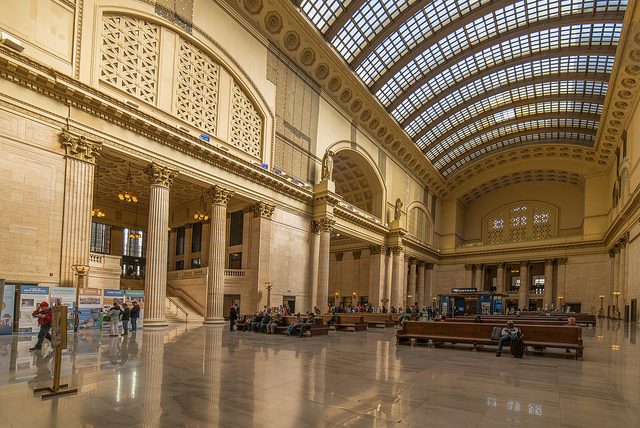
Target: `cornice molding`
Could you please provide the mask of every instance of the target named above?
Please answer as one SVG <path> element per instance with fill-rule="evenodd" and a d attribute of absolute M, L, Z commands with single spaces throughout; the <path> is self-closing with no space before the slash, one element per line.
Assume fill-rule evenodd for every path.
<path fill-rule="evenodd" d="M 293 184 L 276 174 L 246 160 L 213 146 L 205 146 L 196 138 L 176 129 L 170 122 L 163 121 L 127 105 L 122 101 L 117 99 L 66 75 L 60 74 L 38 62 L 0 46 L 0 77 L 22 87 L 26 88 L 66 105 L 132 132 L 138 135 L 183 153 L 195 159 L 209 164 L 243 178 L 289 196 L 304 203 L 309 203 L 313 197 L 312 191 Z M 92 132 L 82 130 L 90 140 L 101 141 L 104 145 L 122 148 L 112 140 Z M 76 128 L 75 132 L 82 131 Z"/>
<path fill-rule="evenodd" d="M 347 209 L 339 205 L 335 205 L 333 209 L 334 216 L 338 218 L 361 227 L 378 235 L 385 237 L 389 236 L 389 229 L 373 221 L 359 216 L 353 213 Z"/>

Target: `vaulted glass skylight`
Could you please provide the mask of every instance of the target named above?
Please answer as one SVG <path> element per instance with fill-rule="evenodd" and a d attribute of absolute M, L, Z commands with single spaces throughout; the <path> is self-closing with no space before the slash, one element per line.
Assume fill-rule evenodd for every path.
<path fill-rule="evenodd" d="M 589 148 L 593 145 L 627 5 L 627 0 L 483 0 L 467 1 L 445 0 L 301 0 L 300 10 L 318 29 L 442 174 L 447 178 L 472 161 L 524 144 L 571 144 Z"/>

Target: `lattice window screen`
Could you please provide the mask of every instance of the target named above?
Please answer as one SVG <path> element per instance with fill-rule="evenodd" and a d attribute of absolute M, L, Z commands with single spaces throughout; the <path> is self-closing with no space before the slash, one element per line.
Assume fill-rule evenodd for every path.
<path fill-rule="evenodd" d="M 533 228 L 532 239 L 537 240 L 542 239 L 546 239 L 551 238 L 552 234 L 551 212 L 547 209 L 542 207 L 534 207 L 533 212 L 534 212 L 533 219 Z"/>
<path fill-rule="evenodd" d="M 176 111 L 178 117 L 211 134 L 216 135 L 216 125 L 218 100 L 219 66 L 210 57 L 195 46 L 185 40 L 181 39 L 180 44 L 178 62 L 178 79 L 176 104 Z"/>
<path fill-rule="evenodd" d="M 430 243 L 431 230 L 431 226 L 424 211 L 417 207 L 411 209 L 409 216 L 409 230 L 412 235 L 418 239 L 427 243 Z"/>
<path fill-rule="evenodd" d="M 159 26 L 152 24 L 140 19 L 126 16 L 104 15 L 101 52 L 100 79 L 111 84 L 128 93 L 152 104 L 156 103 L 159 53 Z"/>
<path fill-rule="evenodd" d="M 488 233 L 487 240 L 488 244 L 496 244 L 503 243 L 504 239 L 504 212 L 500 212 L 488 220 Z"/>
<path fill-rule="evenodd" d="M 527 237 L 526 228 L 527 230 L 527 212 L 528 210 L 526 206 L 514 208 L 510 210 L 510 241 L 512 242 L 525 241 Z"/>
<path fill-rule="evenodd" d="M 251 101 L 244 92 L 241 87 L 234 82 L 233 87 L 231 130 L 231 144 L 248 153 L 259 158 L 261 151 L 262 127 L 262 119 Z"/>

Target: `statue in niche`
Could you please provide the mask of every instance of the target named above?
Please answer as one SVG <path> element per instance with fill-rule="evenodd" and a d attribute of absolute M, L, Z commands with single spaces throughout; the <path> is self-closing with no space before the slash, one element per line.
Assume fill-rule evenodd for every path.
<path fill-rule="evenodd" d="M 333 158 L 334 154 L 331 150 L 327 150 L 322 160 L 322 169 L 321 180 L 329 180 L 333 181 Z"/>
<path fill-rule="evenodd" d="M 394 216 L 394 220 L 400 220 L 401 216 L 401 209 L 403 205 L 403 204 L 400 198 L 397 198 L 395 204 Z"/>

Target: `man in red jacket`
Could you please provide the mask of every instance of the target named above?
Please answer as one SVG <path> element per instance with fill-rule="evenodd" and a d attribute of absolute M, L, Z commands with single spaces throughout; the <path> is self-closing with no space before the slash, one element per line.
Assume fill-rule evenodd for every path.
<path fill-rule="evenodd" d="M 42 302 L 33 313 L 32 316 L 38 318 L 38 322 L 40 326 L 40 330 L 38 336 L 38 340 L 35 346 L 29 349 L 30 351 L 34 351 L 42 349 L 42 344 L 45 338 L 51 342 L 51 336 L 49 332 L 51 328 L 52 311 L 47 302 Z"/>

